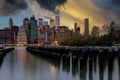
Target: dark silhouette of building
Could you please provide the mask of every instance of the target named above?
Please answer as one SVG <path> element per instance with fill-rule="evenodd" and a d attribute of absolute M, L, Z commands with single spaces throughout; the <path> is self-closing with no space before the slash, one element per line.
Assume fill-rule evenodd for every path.
<path fill-rule="evenodd" d="M 61 17 L 57 16 L 55 18 L 55 24 L 56 28 L 60 26 L 60 18 Z"/>
<path fill-rule="evenodd" d="M 69 30 L 67 26 L 59 26 L 57 29 L 57 41 L 59 42 L 64 41 L 64 40 L 69 38 Z"/>
<path fill-rule="evenodd" d="M 13 36 L 12 34 L 13 38 L 13 42 L 11 43 L 16 44 L 17 44 L 17 38 L 19 27 L 17 26 L 12 26 L 11 29 L 14 34 Z"/>
<path fill-rule="evenodd" d="M 120 24 L 114 24 L 112 27 L 111 34 L 113 35 L 111 37 L 113 38 L 120 39 Z"/>
<path fill-rule="evenodd" d="M 31 42 L 32 44 L 37 43 L 38 35 L 38 31 L 37 20 L 36 20 L 34 15 L 30 18 L 31 28 Z"/>
<path fill-rule="evenodd" d="M 9 20 L 9 28 L 11 29 L 13 25 L 13 19 L 11 17 Z"/>
<path fill-rule="evenodd" d="M 43 19 L 41 18 L 38 19 L 39 25 L 40 26 L 44 25 L 43 24 Z"/>
<path fill-rule="evenodd" d="M 27 44 L 30 44 L 31 42 L 31 26 L 30 22 L 28 18 L 25 18 L 23 21 L 23 26 L 24 26 L 27 38 Z"/>
<path fill-rule="evenodd" d="M 88 38 L 89 36 L 89 19 L 87 18 L 85 18 L 84 23 L 85 24 L 84 31 L 84 38 Z"/>
<path fill-rule="evenodd" d="M 0 32 L 0 44 L 12 44 L 13 40 L 13 36 L 15 34 L 11 31 L 13 30 L 7 29 L 1 29 Z"/>
<path fill-rule="evenodd" d="M 50 27 L 54 27 L 55 25 L 54 19 L 50 19 Z"/>

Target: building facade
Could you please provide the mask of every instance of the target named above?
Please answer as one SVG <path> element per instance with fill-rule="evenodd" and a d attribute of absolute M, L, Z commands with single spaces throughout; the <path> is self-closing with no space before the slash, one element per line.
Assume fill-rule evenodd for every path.
<path fill-rule="evenodd" d="M 19 27 L 17 26 L 12 26 L 11 29 L 13 31 L 14 35 L 12 35 L 13 37 L 13 42 L 11 43 L 16 44 L 17 44 L 17 38 Z"/>
<path fill-rule="evenodd" d="M 30 44 L 31 42 L 31 26 L 30 22 L 28 18 L 25 18 L 23 21 L 23 26 L 24 26 L 27 38 L 27 44 Z"/>
<path fill-rule="evenodd" d="M 56 28 L 60 26 L 60 18 L 61 17 L 57 16 L 55 18 L 55 24 Z"/>
<path fill-rule="evenodd" d="M 59 26 L 57 29 L 57 41 L 60 42 L 68 38 L 69 38 L 69 30 L 67 26 Z"/>
<path fill-rule="evenodd" d="M 89 36 L 89 19 L 87 18 L 85 18 L 84 23 L 85 24 L 84 31 L 84 38 L 86 38 L 86 40 Z"/>
<path fill-rule="evenodd" d="M 112 33 L 112 37 L 114 37 L 120 39 L 120 24 L 115 24 L 113 27 Z"/>
<path fill-rule="evenodd" d="M 12 44 L 13 40 L 13 36 L 15 34 L 11 31 L 13 30 L 7 29 L 8 30 L 3 29 L 1 30 L 0 31 L 0 44 Z"/>
<path fill-rule="evenodd" d="M 13 26 L 13 19 L 11 17 L 9 20 L 9 28 L 11 29 Z"/>
<path fill-rule="evenodd" d="M 38 42 L 39 46 L 44 45 L 45 41 L 45 28 L 43 24 L 43 20 L 44 19 L 40 18 L 38 20 L 39 25 L 38 28 Z"/>
<path fill-rule="evenodd" d="M 25 26 L 21 26 L 19 29 L 17 37 L 17 44 L 18 46 L 22 46 L 27 44 L 27 38 L 25 28 Z"/>
<path fill-rule="evenodd" d="M 55 26 L 55 22 L 54 19 L 50 19 L 50 26 L 51 28 Z"/>
<path fill-rule="evenodd" d="M 37 21 L 33 15 L 30 19 L 31 29 L 31 42 L 32 44 L 37 43 L 38 37 L 38 30 Z"/>

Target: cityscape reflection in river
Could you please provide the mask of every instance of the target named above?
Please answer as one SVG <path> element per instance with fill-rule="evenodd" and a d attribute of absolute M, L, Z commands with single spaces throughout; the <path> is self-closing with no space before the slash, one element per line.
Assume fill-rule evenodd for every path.
<path fill-rule="evenodd" d="M 99 58 L 93 59 L 95 58 L 78 59 L 78 61 L 74 61 L 70 56 L 70 59 L 66 61 L 65 62 L 63 58 L 55 60 L 54 59 L 50 59 L 42 57 L 35 56 L 31 54 L 25 50 L 25 47 L 15 47 L 15 50 L 9 53 L 8 54 L 4 59 L 2 62 L 0 69 L 0 80 L 119 80 L 120 78 L 120 59 L 117 57 L 111 58 L 107 58 L 103 56 L 100 58 Z"/>

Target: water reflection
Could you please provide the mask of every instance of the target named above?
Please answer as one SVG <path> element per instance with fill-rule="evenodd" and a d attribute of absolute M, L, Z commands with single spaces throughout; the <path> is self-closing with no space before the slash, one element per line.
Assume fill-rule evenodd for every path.
<path fill-rule="evenodd" d="M 1 66 L 0 73 L 0 80 L 119 80 L 120 78 L 120 58 L 118 57 L 113 58 L 112 56 L 109 57 L 101 55 L 96 58 L 80 58 L 76 59 L 72 57 L 72 55 L 65 60 L 64 57 L 59 58 L 61 59 L 56 59 L 56 60 L 45 57 L 39 56 L 39 57 L 31 55 L 30 53 L 25 50 L 25 47 L 16 47 L 16 50 L 13 51 L 8 54 L 5 58 Z"/>
<path fill-rule="evenodd" d="M 3 62 L 3 58 L 0 57 L 0 69 L 1 67 L 1 66 Z"/>

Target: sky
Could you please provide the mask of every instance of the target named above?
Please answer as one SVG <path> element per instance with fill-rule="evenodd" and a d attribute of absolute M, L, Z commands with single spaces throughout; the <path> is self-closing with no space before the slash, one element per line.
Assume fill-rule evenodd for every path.
<path fill-rule="evenodd" d="M 25 17 L 30 17 L 34 14 L 36 17 L 37 18 L 42 18 L 45 20 L 49 21 L 49 19 L 53 18 L 57 15 L 59 15 L 61 20 L 61 25 L 63 25 L 68 26 L 71 30 L 73 27 L 75 22 L 78 23 L 78 24 L 82 31 L 84 28 L 84 18 L 89 18 L 90 24 L 90 30 L 94 25 L 101 26 L 105 24 L 110 24 L 111 21 L 116 21 L 114 22 L 120 23 L 120 0 L 0 0 L 0 28 L 8 27 L 9 26 L 9 22 L 8 22 L 10 17 L 13 18 L 14 24 L 14 25 L 18 25 L 18 26 L 22 25 L 22 22 Z"/>

